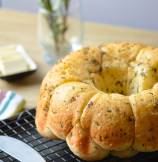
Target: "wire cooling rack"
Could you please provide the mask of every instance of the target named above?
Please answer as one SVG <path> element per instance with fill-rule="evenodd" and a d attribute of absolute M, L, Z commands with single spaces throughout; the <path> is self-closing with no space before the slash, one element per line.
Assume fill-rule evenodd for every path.
<path fill-rule="evenodd" d="M 53 141 L 51 141 L 40 136 L 37 132 L 35 128 L 34 118 L 35 114 L 35 110 L 33 108 L 32 110 L 28 110 L 23 113 L 20 115 L 15 119 L 10 120 L 0 121 L 0 134 L 9 136 L 14 137 L 21 140 L 29 145 L 37 151 L 45 158 L 46 162 L 84 162 L 84 161 L 75 156 L 69 149 L 67 145 L 64 141 L 59 140 Z M 152 162 L 158 162 L 158 153 L 156 152 L 154 153 L 141 153 L 136 156 L 132 158 L 125 159 L 121 159 L 113 157 L 109 157 L 104 160 L 101 161 L 104 162 Z M 7 154 L 1 151 L 0 152 L 0 162 L 20 162 Z"/>

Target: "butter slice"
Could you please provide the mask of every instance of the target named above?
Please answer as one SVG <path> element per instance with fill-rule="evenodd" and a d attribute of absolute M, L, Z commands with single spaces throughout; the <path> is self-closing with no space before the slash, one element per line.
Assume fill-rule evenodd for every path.
<path fill-rule="evenodd" d="M 14 49 L 10 50 L 6 49 L 6 50 L 4 49 L 2 50 L 0 50 L 0 70 L 3 76 L 4 75 L 9 75 L 18 73 L 23 72 L 28 70 L 28 65 L 27 63 L 21 54 Z"/>

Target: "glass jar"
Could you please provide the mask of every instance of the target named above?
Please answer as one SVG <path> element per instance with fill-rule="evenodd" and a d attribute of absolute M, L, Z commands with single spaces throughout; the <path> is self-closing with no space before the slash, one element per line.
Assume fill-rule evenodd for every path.
<path fill-rule="evenodd" d="M 78 49 L 81 48 L 83 39 L 83 24 L 81 12 L 81 0 L 40 0 L 41 4 L 38 13 L 38 37 L 39 43 L 43 50 L 44 58 L 45 62 L 49 64 L 54 64 L 57 60 L 61 58 L 70 52 Z"/>

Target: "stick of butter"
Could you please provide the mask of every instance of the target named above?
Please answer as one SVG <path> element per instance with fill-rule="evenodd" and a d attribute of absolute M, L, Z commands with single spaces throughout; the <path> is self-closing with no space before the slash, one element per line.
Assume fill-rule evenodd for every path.
<path fill-rule="evenodd" d="M 16 52 L 16 48 L 6 48 L 2 47 L 4 48 L 0 48 L 0 71 L 3 75 L 7 75 L 14 74 L 22 72 L 27 71 L 29 67 L 28 68 L 28 64 L 22 55 L 17 51 Z"/>

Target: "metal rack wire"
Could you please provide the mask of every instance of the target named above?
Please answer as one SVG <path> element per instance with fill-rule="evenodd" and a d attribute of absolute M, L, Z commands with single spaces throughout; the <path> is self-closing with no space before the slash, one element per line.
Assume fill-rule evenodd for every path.
<path fill-rule="evenodd" d="M 37 151 L 45 158 L 46 162 L 84 162 L 84 161 L 75 156 L 69 149 L 65 142 L 60 140 L 61 141 L 51 141 L 40 136 L 37 132 L 35 128 L 34 118 L 35 114 L 35 110 L 28 110 L 30 111 L 26 111 L 14 119 L 2 121 L 0 121 L 0 134 L 14 137 L 21 140 L 26 143 L 32 147 Z M 156 162 L 158 161 L 158 153 L 154 152 L 156 153 L 142 153 L 132 158 L 126 159 L 121 159 L 113 157 L 106 158 L 105 160 L 102 160 L 102 162 L 147 162 L 151 161 Z M 0 162 L 18 162 L 17 160 L 12 157 L 1 151 L 0 152 Z"/>

